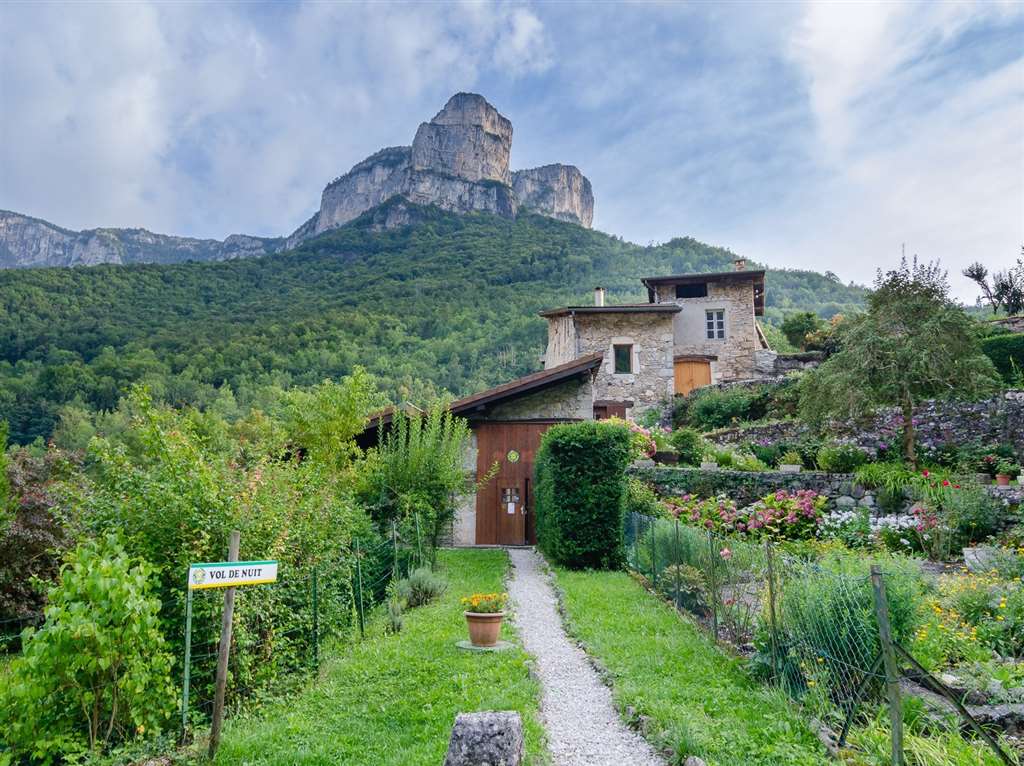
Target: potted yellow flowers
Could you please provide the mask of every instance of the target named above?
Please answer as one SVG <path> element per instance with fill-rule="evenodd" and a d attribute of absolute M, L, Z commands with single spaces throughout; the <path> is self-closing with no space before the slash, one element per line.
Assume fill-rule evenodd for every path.
<path fill-rule="evenodd" d="M 472 645 L 479 647 L 492 647 L 496 645 L 499 636 L 502 621 L 505 615 L 504 608 L 508 599 L 508 593 L 477 593 L 461 599 Z"/>

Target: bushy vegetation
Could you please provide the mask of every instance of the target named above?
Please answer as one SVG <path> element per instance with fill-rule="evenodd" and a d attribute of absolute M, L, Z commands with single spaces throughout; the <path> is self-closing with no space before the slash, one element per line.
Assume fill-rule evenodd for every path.
<path fill-rule="evenodd" d="M 172 660 L 159 622 L 160 601 L 152 594 L 153 569 L 144 562 L 132 560 L 114 534 L 101 539 L 85 541 L 68 554 L 58 582 L 47 592 L 46 623 L 38 630 L 26 629 L 22 655 L 14 659 L 0 691 L 0 738 L 18 753 L 31 754 L 33 760 L 51 763 L 90 751 L 98 753 L 110 745 L 159 731 L 175 708 L 175 688 L 170 675 Z"/>
<path fill-rule="evenodd" d="M 432 548 L 437 546 L 443 534 L 449 529 L 454 517 L 457 496 L 474 490 L 463 465 L 470 435 L 466 421 L 452 415 L 442 402 L 430 408 L 425 415 L 409 415 L 399 410 L 395 412 L 389 429 L 380 428 L 378 445 L 369 450 L 358 482 L 357 497 L 377 523 L 384 525 L 418 516 L 424 527 L 423 531 Z"/>
<path fill-rule="evenodd" d="M 623 525 L 626 490 L 625 470 L 635 453 L 632 432 L 624 426 L 608 421 L 555 425 L 545 432 L 535 462 L 537 531 L 538 545 L 552 560 L 574 568 L 617 568 L 623 563 Z"/>
<path fill-rule="evenodd" d="M 351 373 L 360 364 L 376 376 L 391 400 L 429 401 L 442 391 L 466 395 L 534 370 L 545 340 L 545 323 L 536 313 L 545 307 L 588 302 L 592 285 L 603 284 L 611 301 L 646 300 L 638 275 L 730 270 L 734 253 L 684 237 L 653 247 L 640 247 L 599 232 L 540 216 L 522 215 L 513 221 L 493 216 L 449 214 L 426 208 L 418 212 L 418 224 L 383 232 L 374 229 L 372 216 L 305 242 L 293 253 L 223 262 L 0 271 L 0 420 L 10 421 L 12 441 L 22 444 L 49 437 L 60 420 L 80 420 L 90 412 L 114 410 L 134 382 L 147 384 L 155 401 L 206 408 L 266 408 L 276 389 L 313 385 Z M 768 272 L 767 318 L 781 322 L 781 312 L 799 308 L 828 316 L 860 306 L 865 291 L 812 272 L 786 270 Z"/>
<path fill-rule="evenodd" d="M 793 416 L 797 413 L 799 375 L 794 375 L 776 383 L 697 388 L 686 397 L 677 398 L 673 407 L 672 418 L 675 427 L 691 427 L 701 431 L 708 431 L 766 418 L 779 419 Z"/>
<path fill-rule="evenodd" d="M 998 372 L 1007 383 L 1012 383 L 1020 379 L 1021 374 L 1024 369 L 1024 333 L 1014 333 L 1010 334 L 993 335 L 982 340 L 981 349 L 992 362 Z"/>

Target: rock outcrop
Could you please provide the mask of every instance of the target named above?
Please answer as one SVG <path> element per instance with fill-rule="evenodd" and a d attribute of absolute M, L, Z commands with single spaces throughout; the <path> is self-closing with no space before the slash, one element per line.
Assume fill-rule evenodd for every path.
<path fill-rule="evenodd" d="M 457 93 L 431 120 L 420 125 L 410 146 L 389 147 L 376 152 L 327 185 L 323 191 L 319 210 L 287 238 L 263 238 L 234 235 L 222 241 L 160 235 L 141 229 L 98 229 L 74 232 L 28 216 L 0 211 L 0 268 L 88 265 L 102 263 L 170 263 L 260 256 L 293 248 L 303 241 L 343 225 L 395 198 L 419 205 L 430 205 L 456 213 L 485 212 L 511 219 L 522 209 L 590 228 L 593 216 L 593 194 L 588 179 L 575 166 L 554 164 L 511 173 L 510 158 L 513 124 L 479 94 Z M 374 228 L 387 229 L 406 225 L 416 217 L 406 204 L 389 206 L 371 221 Z"/>
<path fill-rule="evenodd" d="M 553 164 L 537 168 L 517 171 L 512 174 L 513 189 L 520 205 L 548 216 L 591 228 L 594 200 L 590 182 L 577 167 L 569 165 Z"/>
<path fill-rule="evenodd" d="M 92 265 L 107 263 L 123 264 L 140 263 L 177 263 L 192 260 L 223 260 L 264 255 L 282 250 L 285 244 L 282 238 L 261 238 L 235 234 L 223 240 L 189 238 L 158 234 L 142 229 L 122 229 L 110 228 L 75 231 L 67 230 L 45 221 L 9 211 L 0 211 L 0 268 L 15 268 Z"/>
<path fill-rule="evenodd" d="M 289 248 L 308 238 L 345 224 L 396 195 L 413 203 L 434 206 L 453 212 L 486 212 L 512 219 L 521 206 L 539 214 L 590 227 L 593 219 L 593 195 L 590 183 L 577 167 L 555 164 L 511 173 L 509 164 L 513 131 L 511 123 L 479 94 L 458 93 L 430 121 L 420 124 L 411 146 L 382 149 L 354 166 L 349 172 L 331 182 L 323 192 L 320 210 L 288 238 Z M 401 226 L 404 216 L 388 216 Z"/>

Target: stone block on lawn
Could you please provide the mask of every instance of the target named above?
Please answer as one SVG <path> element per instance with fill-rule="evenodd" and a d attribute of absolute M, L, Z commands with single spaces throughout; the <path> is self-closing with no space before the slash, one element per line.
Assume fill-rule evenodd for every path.
<path fill-rule="evenodd" d="M 443 766 L 520 766 L 523 755 L 523 728 L 519 713 L 514 711 L 461 713 L 456 716 Z"/>

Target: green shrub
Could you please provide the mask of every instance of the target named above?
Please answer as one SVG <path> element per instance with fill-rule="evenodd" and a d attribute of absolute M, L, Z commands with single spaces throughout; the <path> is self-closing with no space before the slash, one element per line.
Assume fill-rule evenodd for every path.
<path fill-rule="evenodd" d="M 396 586 L 397 595 L 405 604 L 409 608 L 415 608 L 429 603 L 437 599 L 446 591 L 447 583 L 443 577 L 428 567 L 421 567 L 412 571 L 408 577 L 399 581 Z"/>
<path fill-rule="evenodd" d="M 690 395 L 687 416 L 689 424 L 701 430 L 707 431 L 731 425 L 737 422 L 758 419 L 764 415 L 763 409 L 764 403 L 758 389 L 753 390 L 740 386 L 724 389 L 707 388 L 698 390 Z"/>
<path fill-rule="evenodd" d="M 472 485 L 463 464 L 465 449 L 470 437 L 466 420 L 455 416 L 444 406 L 439 405 L 422 415 L 408 415 L 400 411 L 395 413 L 390 430 L 381 433 L 379 445 L 368 452 L 357 489 L 358 498 L 377 523 L 383 526 L 419 515 L 432 551 L 439 544 L 441 537 L 450 526 L 455 513 L 457 495 L 472 490 Z"/>
<path fill-rule="evenodd" d="M 657 516 L 663 512 L 663 507 L 651 485 L 634 477 L 628 477 L 626 486 L 625 507 L 625 514 L 637 513 L 646 516 Z"/>
<path fill-rule="evenodd" d="M 997 370 L 1006 382 L 1012 382 L 1014 375 L 1014 367 L 1019 368 L 1024 367 L 1024 334 L 1020 333 L 998 335 L 985 338 L 981 343 L 982 351 L 993 363 Z"/>
<path fill-rule="evenodd" d="M 838 445 L 828 445 L 823 447 L 818 451 L 816 459 L 819 467 L 824 471 L 832 473 L 852 473 L 860 466 L 867 462 L 867 455 L 856 446 L 840 444 Z"/>
<path fill-rule="evenodd" d="M 591 421 L 580 423 L 555 425 L 545 433 L 535 461 L 537 532 L 539 547 L 556 562 L 575 568 L 618 568 L 624 561 L 623 525 L 626 484 L 625 471 L 631 459 L 632 435 L 628 428 L 612 423 Z"/>
<path fill-rule="evenodd" d="M 746 449 L 755 457 L 767 466 L 774 466 L 778 464 L 781 456 L 781 452 L 778 445 L 774 444 L 762 444 L 755 442 L 748 442 Z"/>
<path fill-rule="evenodd" d="M 114 535 L 85 542 L 68 554 L 58 582 L 49 589 L 44 625 L 38 631 L 25 631 L 23 654 L 12 661 L 4 688 L 0 689 L 0 736 L 18 755 L 45 762 L 87 751 L 102 751 L 109 746 L 145 734 L 156 734 L 175 709 L 176 696 L 171 677 L 171 657 L 166 648 L 157 617 L 161 604 L 149 591 L 150 565 L 130 558 Z"/>
<path fill-rule="evenodd" d="M 698 431 L 692 428 L 685 427 L 674 430 L 668 440 L 679 456 L 679 463 L 685 465 L 699 465 L 706 447 L 705 441 Z"/>
<path fill-rule="evenodd" d="M 778 463 L 782 465 L 802 465 L 803 460 L 801 454 L 795 450 L 788 450 L 780 455 Z"/>

